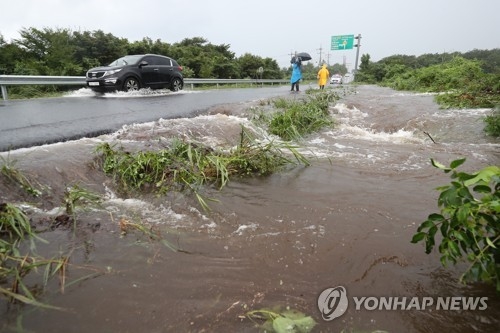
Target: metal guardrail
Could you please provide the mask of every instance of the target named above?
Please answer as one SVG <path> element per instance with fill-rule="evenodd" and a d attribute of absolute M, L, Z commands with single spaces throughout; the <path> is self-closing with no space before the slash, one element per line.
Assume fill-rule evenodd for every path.
<path fill-rule="evenodd" d="M 85 76 L 37 76 L 15 75 L 0 75 L 0 88 L 2 96 L 4 100 L 8 100 L 7 86 L 24 85 L 77 85 L 84 86 L 86 85 Z M 222 84 L 284 84 L 289 82 L 288 80 L 268 79 L 222 79 L 188 78 L 184 78 L 184 85 L 190 85 L 193 90 L 195 84 L 214 84 L 218 86 Z"/>

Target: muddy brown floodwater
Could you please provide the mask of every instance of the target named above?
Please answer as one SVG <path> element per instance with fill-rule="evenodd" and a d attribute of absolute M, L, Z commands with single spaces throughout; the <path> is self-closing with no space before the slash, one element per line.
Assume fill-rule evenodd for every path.
<path fill-rule="evenodd" d="M 1 201 L 22 204 L 40 230 L 45 221 L 61 214 L 61 200 L 65 187 L 76 184 L 106 195 L 103 207 L 79 212 L 77 232 L 64 225 L 40 235 L 49 244 L 37 243 L 37 253 L 49 258 L 71 253 L 64 292 L 54 278 L 39 296 L 42 302 L 65 309 L 60 311 L 0 302 L 0 331 L 5 332 L 103 332 L 259 332 L 259 328 L 244 315 L 249 311 L 267 308 L 288 307 L 313 317 L 317 324 L 312 332 L 500 332 L 500 298 L 491 286 L 476 284 L 464 286 L 457 281 L 465 266 L 442 268 L 437 250 L 426 256 L 423 245 L 409 243 L 418 226 L 431 213 L 436 212 L 437 186 L 448 184 L 450 178 L 429 165 L 430 157 L 446 164 L 457 158 L 468 157 L 463 170 L 473 171 L 488 165 L 499 165 L 499 141 L 484 136 L 482 119 L 490 110 L 439 110 L 431 95 L 395 92 L 389 89 L 371 86 L 359 86 L 331 107 L 331 116 L 337 120 L 337 126 L 304 139 L 302 152 L 313 162 L 309 167 L 298 166 L 268 177 L 233 180 L 221 192 L 210 188 L 208 195 L 219 201 L 210 203 L 212 211 L 204 212 L 190 195 L 171 193 L 162 197 L 150 195 L 126 197 L 117 193 L 112 180 L 95 168 L 93 150 L 98 143 L 110 142 L 137 149 L 151 149 L 158 145 L 158 138 L 186 137 L 216 147 L 234 146 L 242 123 L 263 137 L 269 136 L 246 119 L 255 109 L 266 108 L 265 103 L 221 106 L 195 118 L 167 120 L 129 126 L 112 135 L 3 153 L 2 157 L 17 161 L 15 166 L 46 187 L 42 198 L 35 200 L 4 179 L 0 178 Z M 378 310 L 356 309 L 353 297 L 433 297 L 488 297 L 486 310 L 438 310 L 434 308 L 402 310 Z M 345 286 L 350 303 L 345 314 L 331 321 L 323 321 L 317 303 L 321 291 L 336 286 Z M 165 240 L 184 251 L 174 252 L 162 243 L 149 240 L 139 233 L 120 234 L 119 220 L 146 223 L 162 229 Z M 39 286 L 41 274 L 26 277 L 27 285 Z"/>

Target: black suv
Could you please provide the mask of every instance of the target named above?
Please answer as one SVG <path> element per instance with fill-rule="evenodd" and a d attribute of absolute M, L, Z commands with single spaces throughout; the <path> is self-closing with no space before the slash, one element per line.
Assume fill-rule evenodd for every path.
<path fill-rule="evenodd" d="M 94 91 L 100 92 L 120 90 L 125 91 L 131 91 L 149 87 L 153 89 L 167 88 L 173 91 L 177 91 L 182 89 L 184 83 L 182 73 L 182 67 L 173 59 L 165 56 L 152 54 L 147 54 L 143 55 L 127 55 L 116 60 L 107 66 L 93 68 L 87 71 L 86 76 L 86 82 L 87 86 Z"/>

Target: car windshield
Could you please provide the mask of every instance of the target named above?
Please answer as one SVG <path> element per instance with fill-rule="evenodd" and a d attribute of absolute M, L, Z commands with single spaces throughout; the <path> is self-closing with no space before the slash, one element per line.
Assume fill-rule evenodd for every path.
<path fill-rule="evenodd" d="M 125 56 L 118 59 L 109 64 L 109 66 L 121 66 L 133 64 L 137 63 L 142 56 L 138 55 L 127 55 L 129 56 Z"/>

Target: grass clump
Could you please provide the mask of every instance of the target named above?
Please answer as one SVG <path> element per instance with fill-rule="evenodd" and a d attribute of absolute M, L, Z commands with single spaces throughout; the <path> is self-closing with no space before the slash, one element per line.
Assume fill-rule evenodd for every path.
<path fill-rule="evenodd" d="M 30 236 L 34 235 L 30 223 L 29 219 L 21 209 L 9 203 L 0 203 L 0 253 L 9 253 L 14 252 L 14 247 L 21 241 Z"/>
<path fill-rule="evenodd" d="M 64 194 L 64 198 L 63 199 L 67 215 L 71 215 L 74 217 L 78 206 L 83 206 L 91 204 L 94 205 L 100 203 L 102 199 L 100 195 L 95 193 L 76 184 L 67 188 Z"/>
<path fill-rule="evenodd" d="M 29 219 L 21 209 L 9 203 L 0 203 L 0 296 L 4 296 L 12 302 L 16 300 L 23 303 L 48 308 L 56 308 L 42 303 L 36 300 L 36 289 L 30 289 L 23 281 L 26 276 L 32 272 L 36 272 L 41 267 L 45 266 L 45 272 L 43 281 L 45 286 L 50 278 L 59 273 L 62 278 L 65 274 L 60 274 L 64 269 L 67 262 L 65 259 L 42 259 L 30 253 L 34 248 L 34 244 L 33 239 L 41 239 L 36 236 L 31 226 Z M 21 242 L 26 240 L 31 242 L 31 250 L 25 254 L 21 254 L 19 249 Z"/>
<path fill-rule="evenodd" d="M 269 121 L 269 132 L 280 137 L 285 140 L 297 140 L 306 135 L 314 132 L 326 127 L 330 127 L 335 124 L 334 120 L 329 116 L 328 108 L 331 103 L 339 99 L 339 96 L 333 91 L 320 92 L 322 93 L 311 94 L 305 99 L 289 99 L 281 98 L 274 101 L 274 106 L 280 110 L 274 114 Z"/>
<path fill-rule="evenodd" d="M 36 186 L 32 184 L 32 183 L 25 174 L 15 167 L 15 161 L 8 158 L 0 157 L 3 163 L 0 169 L 1 174 L 5 176 L 10 181 L 18 185 L 25 191 L 31 195 L 35 197 L 39 197 L 42 193 Z"/>
<path fill-rule="evenodd" d="M 292 145 L 273 142 L 260 143 L 242 126 L 239 143 L 236 147 L 227 152 L 217 151 L 215 149 L 198 144 L 178 140 L 174 141 L 170 148 L 157 151 L 140 151 L 136 153 L 131 153 L 120 149 L 116 149 L 107 143 L 98 146 L 96 150 L 101 159 L 102 168 L 105 173 L 113 176 L 121 188 L 126 191 L 143 190 L 148 190 L 165 193 L 171 190 L 182 191 L 186 189 L 193 191 L 204 208 L 209 208 L 199 194 L 199 189 L 204 185 L 213 185 L 221 189 L 227 184 L 232 177 L 253 176 L 266 176 L 283 168 L 287 165 L 298 163 L 309 165 L 308 161 Z M 291 152 L 292 156 L 285 154 L 284 150 Z"/>

